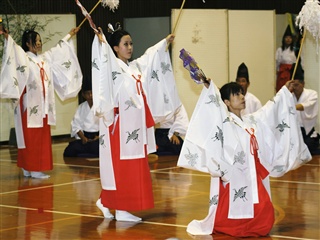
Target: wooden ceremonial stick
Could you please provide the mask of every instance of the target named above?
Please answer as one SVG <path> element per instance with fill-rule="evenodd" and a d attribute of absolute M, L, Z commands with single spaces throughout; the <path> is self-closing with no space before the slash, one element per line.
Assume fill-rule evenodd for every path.
<path fill-rule="evenodd" d="M 301 42 L 297 58 L 296 63 L 294 67 L 294 69 L 293 73 L 291 77 L 291 80 L 294 80 L 295 75 L 296 71 L 299 61 L 303 45 L 306 35 L 306 29 L 304 29 L 303 36 L 301 40 Z"/>
<path fill-rule="evenodd" d="M 101 1 L 102 0 L 98 0 L 98 1 L 94 7 L 93 7 L 89 13 L 90 16 L 93 11 L 94 11 Z M 80 28 L 87 19 L 88 18 L 84 18 L 82 22 L 81 22 L 77 28 Z"/>
<path fill-rule="evenodd" d="M 178 16 L 173 29 L 172 34 L 174 34 L 176 29 L 177 25 L 178 22 L 183 8 L 185 3 L 185 0 L 183 0 L 183 2 L 180 8 Z M 166 50 L 167 51 L 169 47 L 170 43 L 167 43 Z"/>

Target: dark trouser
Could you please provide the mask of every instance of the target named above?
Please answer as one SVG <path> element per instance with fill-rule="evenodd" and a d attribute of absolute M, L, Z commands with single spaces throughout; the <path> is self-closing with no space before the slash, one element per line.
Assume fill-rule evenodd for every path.
<path fill-rule="evenodd" d="M 305 130 L 302 126 L 301 128 L 301 130 L 303 137 L 304 141 L 308 148 L 312 155 L 313 154 L 318 154 L 319 150 L 319 141 L 320 137 L 318 133 L 317 137 L 311 137 L 311 136 L 315 130 L 314 127 L 307 135 Z"/>
<path fill-rule="evenodd" d="M 83 145 L 82 140 L 77 140 L 70 142 L 68 146 L 66 148 L 64 152 L 64 157 L 98 157 L 99 155 L 99 140 L 97 140 L 84 144 Z M 97 132 L 84 132 L 84 135 L 89 139 L 93 139 L 100 134 Z"/>
<path fill-rule="evenodd" d="M 170 154 L 175 155 L 179 155 L 182 147 L 183 141 L 183 139 L 182 138 L 178 136 L 179 140 L 180 140 L 180 144 L 177 145 L 172 143 L 168 137 L 168 135 L 169 129 L 156 129 L 155 133 L 155 137 L 157 146 L 157 152 L 155 152 L 159 155 L 163 155 L 167 154 L 168 155 Z"/>

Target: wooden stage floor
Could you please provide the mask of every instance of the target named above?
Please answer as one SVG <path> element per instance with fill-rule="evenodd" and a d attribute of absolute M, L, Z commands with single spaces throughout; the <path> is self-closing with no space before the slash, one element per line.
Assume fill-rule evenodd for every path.
<path fill-rule="evenodd" d="M 17 150 L 13 147 L 0 146 L 0 176 L 1 180 L 0 197 L 0 240 L 19 239 L 35 240 L 56 239 L 78 240 L 83 239 L 134 240 L 177 239 L 181 240 L 196 239 L 202 240 L 221 239 L 236 239 L 229 236 L 224 235 L 190 236 L 186 231 L 187 224 L 193 219 L 204 219 L 208 210 L 209 175 L 176 167 L 177 156 L 165 156 L 149 159 L 152 178 L 155 202 L 155 209 L 132 213 L 143 218 L 143 222 L 137 223 L 120 222 L 104 219 L 100 211 L 95 204 L 101 190 L 99 175 L 98 159 L 68 158 L 63 158 L 62 154 L 67 142 L 57 142 L 53 144 L 54 168 L 50 173 L 51 178 L 44 180 L 27 178 L 23 177 L 21 170 L 16 166 Z M 320 240 L 320 168 L 319 164 L 320 155 L 314 157 L 311 162 L 281 178 L 271 178 L 272 197 L 275 208 L 276 220 L 270 236 L 259 239 L 301 239 Z"/>

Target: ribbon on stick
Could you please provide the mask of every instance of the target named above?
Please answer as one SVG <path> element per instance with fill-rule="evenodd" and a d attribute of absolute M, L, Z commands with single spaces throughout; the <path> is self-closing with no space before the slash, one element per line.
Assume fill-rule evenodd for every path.
<path fill-rule="evenodd" d="M 87 19 L 89 23 L 91 28 L 96 32 L 99 32 L 96 27 L 96 26 L 93 21 L 91 17 L 90 13 L 87 12 L 87 11 L 82 5 L 79 0 L 75 0 L 77 5 L 78 5 L 82 12 L 82 13 L 85 17 L 85 19 Z M 80 27 L 82 24 L 81 24 L 77 27 Z M 85 21 L 81 22 L 83 23 Z"/>
<path fill-rule="evenodd" d="M 100 3 L 101 3 L 103 7 L 110 7 L 108 8 L 114 12 L 116 8 L 117 9 L 119 4 L 119 0 L 98 0 L 98 1 L 95 5 L 88 14 L 88 12 L 87 12 L 81 4 L 78 0 L 76 0 L 77 5 L 81 8 L 82 12 L 85 17 L 81 23 L 79 24 L 78 28 L 80 28 L 85 21 L 90 19 L 87 18 L 87 13 L 90 17 L 91 20 L 91 18 L 90 14 L 95 10 Z M 83 8 L 85 11 L 85 13 L 83 12 Z M 92 28 L 91 24 L 90 22 L 90 25 Z"/>

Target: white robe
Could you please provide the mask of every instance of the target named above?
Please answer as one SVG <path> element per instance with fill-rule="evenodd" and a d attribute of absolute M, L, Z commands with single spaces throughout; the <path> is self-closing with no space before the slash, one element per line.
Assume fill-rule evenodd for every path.
<path fill-rule="evenodd" d="M 245 129 L 255 134 L 259 147 L 258 152 L 261 164 L 269 171 L 269 175 L 273 177 L 279 177 L 289 171 L 297 168 L 311 159 L 310 153 L 303 141 L 292 96 L 285 86 L 278 92 L 276 96 L 258 111 L 243 117 L 243 121 L 233 114 L 228 112 L 226 105 L 222 102 L 218 88 L 212 82 L 208 90 L 204 87 L 192 116 L 178 162 L 178 166 L 211 174 L 210 198 L 210 204 L 208 216 L 202 221 L 194 220 L 188 225 L 187 231 L 191 234 L 197 235 L 212 234 L 216 210 L 219 203 L 219 179 L 229 183 L 230 189 L 229 218 L 240 219 L 254 217 L 253 204 L 259 201 L 256 176 L 255 160 L 250 150 L 250 135 Z M 236 197 L 235 190 L 245 189 L 247 201 L 233 201 Z M 265 187 L 270 194 L 268 177 L 263 180 Z"/>
<path fill-rule="evenodd" d="M 245 96 L 245 101 L 246 107 L 241 112 L 241 116 L 242 116 L 253 113 L 260 109 L 262 106 L 261 102 L 260 101 L 256 96 L 249 92 L 247 92 Z"/>
<path fill-rule="evenodd" d="M 160 121 L 159 126 L 158 128 L 167 129 L 169 129 L 168 134 L 168 138 L 170 139 L 174 133 L 175 132 L 179 133 L 179 136 L 182 137 L 186 134 L 189 122 L 189 120 L 185 107 L 181 104 L 176 110 L 176 111 L 167 116 L 165 119 Z"/>
<path fill-rule="evenodd" d="M 305 128 L 307 135 L 312 129 L 312 128 L 316 127 L 317 120 L 318 116 L 318 93 L 315 91 L 311 89 L 305 89 L 305 87 L 298 101 L 296 97 L 293 93 L 293 95 L 295 104 L 302 104 L 305 110 L 301 111 L 297 111 L 299 123 L 300 123 L 300 126 Z"/>
<path fill-rule="evenodd" d="M 62 100 L 77 96 L 82 84 L 82 73 L 72 42 L 66 42 L 70 35 L 68 35 L 54 47 L 40 55 L 36 55 L 30 52 L 26 52 L 18 45 L 14 41 L 9 34 L 5 43 L 2 64 L 0 83 L 0 98 L 10 98 L 17 102 L 20 97 L 23 96 L 23 106 L 17 105 L 27 111 L 28 123 L 28 128 L 38 128 L 43 126 L 43 118 L 48 117 L 48 125 L 55 125 L 56 121 L 54 90 Z M 22 133 L 20 110 L 15 109 L 15 125 L 17 136 L 18 148 L 24 148 L 23 131 Z M 45 70 L 43 85 L 42 84 L 40 70 L 41 66 Z M 27 94 L 23 94 L 25 89 Z"/>
<path fill-rule="evenodd" d="M 286 48 L 284 51 L 280 46 L 276 51 L 276 70 L 279 71 L 279 68 L 281 64 L 292 64 L 296 62 L 296 56 L 294 51 L 289 48 Z"/>
<path fill-rule="evenodd" d="M 77 133 L 80 131 L 93 132 L 98 132 L 99 130 L 99 118 L 95 115 L 93 110 L 89 105 L 87 101 L 85 101 L 79 105 L 71 123 L 71 137 L 75 137 L 76 139 L 80 139 L 80 138 Z"/>
<path fill-rule="evenodd" d="M 145 54 L 136 60 L 126 64 L 115 56 L 110 46 L 106 43 L 101 44 L 96 36 L 93 42 L 92 49 L 93 106 L 96 113 L 100 118 L 100 174 L 103 189 L 110 190 L 115 189 L 115 184 L 113 174 L 109 134 L 108 127 L 119 119 L 114 114 L 114 108 L 119 108 L 120 122 L 120 159 L 127 160 L 141 158 L 145 157 L 144 147 L 146 144 L 148 153 L 155 152 L 156 147 L 153 127 L 146 129 L 145 108 L 140 86 L 135 79 L 141 77 L 142 86 L 155 122 L 174 111 L 177 107 L 181 105 L 176 88 L 169 53 L 165 51 L 167 41 L 163 40 L 147 50 Z"/>

